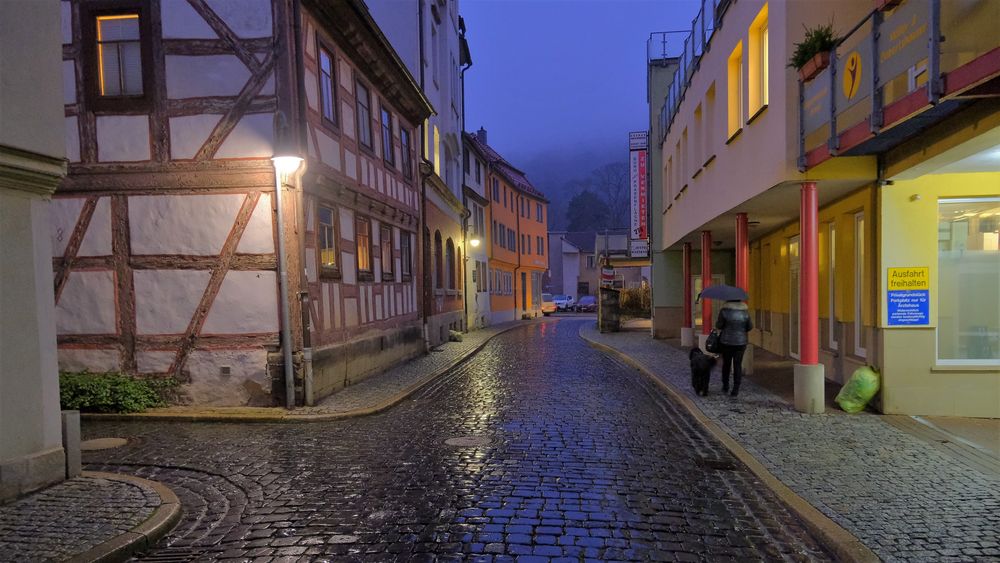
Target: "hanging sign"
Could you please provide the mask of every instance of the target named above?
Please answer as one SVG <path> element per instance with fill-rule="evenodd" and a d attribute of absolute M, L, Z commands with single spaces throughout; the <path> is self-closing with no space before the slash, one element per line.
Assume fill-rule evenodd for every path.
<path fill-rule="evenodd" d="M 630 181 L 631 211 L 631 219 L 630 240 L 646 240 L 648 236 L 647 231 L 647 211 L 648 207 L 647 194 L 647 161 L 648 133 L 643 131 L 629 133 L 629 159 Z"/>
<path fill-rule="evenodd" d="M 888 268 L 887 277 L 887 325 L 892 326 L 929 326 L 929 267 L 903 267 L 901 268 Z"/>

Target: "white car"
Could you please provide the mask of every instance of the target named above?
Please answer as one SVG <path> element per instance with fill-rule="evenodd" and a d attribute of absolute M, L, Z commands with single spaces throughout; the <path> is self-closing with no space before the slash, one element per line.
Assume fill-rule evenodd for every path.
<path fill-rule="evenodd" d="M 563 295 L 556 295 L 553 299 L 556 305 L 558 311 L 566 311 L 571 310 L 575 303 L 573 296 L 569 295 Z"/>

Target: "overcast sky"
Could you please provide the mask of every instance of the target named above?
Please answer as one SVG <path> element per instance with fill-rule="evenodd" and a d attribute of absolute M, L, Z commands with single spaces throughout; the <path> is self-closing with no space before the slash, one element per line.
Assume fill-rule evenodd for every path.
<path fill-rule="evenodd" d="M 490 144 L 514 162 L 529 160 L 541 153 L 587 152 L 620 145 L 624 155 L 627 150 L 627 131 L 647 129 L 645 45 L 650 32 L 689 29 L 700 3 L 694 0 L 462 0 L 460 10 L 466 22 L 468 39 L 474 64 L 466 74 L 466 127 L 471 133 L 483 125 L 488 131 Z"/>

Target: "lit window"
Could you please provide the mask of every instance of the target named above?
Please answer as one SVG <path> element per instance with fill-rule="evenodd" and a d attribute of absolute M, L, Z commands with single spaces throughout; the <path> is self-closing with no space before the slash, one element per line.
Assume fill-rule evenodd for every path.
<path fill-rule="evenodd" d="M 138 14 L 118 14 L 120 15 L 97 16 L 97 41 L 99 72 L 99 90 L 101 96 L 115 97 L 126 96 L 143 96 L 143 90 L 140 35 L 140 22 Z"/>
<path fill-rule="evenodd" d="M 332 54 L 324 47 L 319 47 L 319 76 L 320 86 L 321 108 L 323 118 L 336 124 L 336 84 L 334 76 L 334 60 Z"/>
<path fill-rule="evenodd" d="M 942 363 L 1000 365 L 1000 197 L 987 198 L 943 199 L 939 201 L 938 246 L 938 299 L 937 356 Z"/>
<path fill-rule="evenodd" d="M 748 59 L 749 93 L 750 110 L 756 114 L 768 104 L 768 74 L 769 70 L 768 53 L 768 6 L 765 4 L 752 23 L 749 30 L 749 55 Z"/>
<path fill-rule="evenodd" d="M 745 121 L 744 94 L 743 74 L 742 70 L 743 62 L 743 53 L 742 42 L 739 42 L 728 60 L 727 86 L 728 90 L 728 126 L 727 133 L 730 138 L 740 131 Z"/>
<path fill-rule="evenodd" d="M 337 268 L 338 264 L 334 217 L 334 212 L 332 208 L 320 206 L 319 209 L 319 226 L 317 235 L 320 254 L 320 264 L 323 269 Z"/>

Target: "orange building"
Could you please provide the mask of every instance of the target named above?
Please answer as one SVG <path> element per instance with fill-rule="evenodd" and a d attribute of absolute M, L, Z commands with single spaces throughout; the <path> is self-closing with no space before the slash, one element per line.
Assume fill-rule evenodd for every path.
<path fill-rule="evenodd" d="M 541 316 L 541 296 L 543 277 L 548 268 L 547 221 L 547 198 L 528 181 L 524 172 L 514 167 L 487 144 L 486 130 L 481 129 L 470 139 L 487 159 L 486 195 L 490 201 L 488 222 L 490 226 L 489 269 L 489 286 L 492 323 Z"/>

